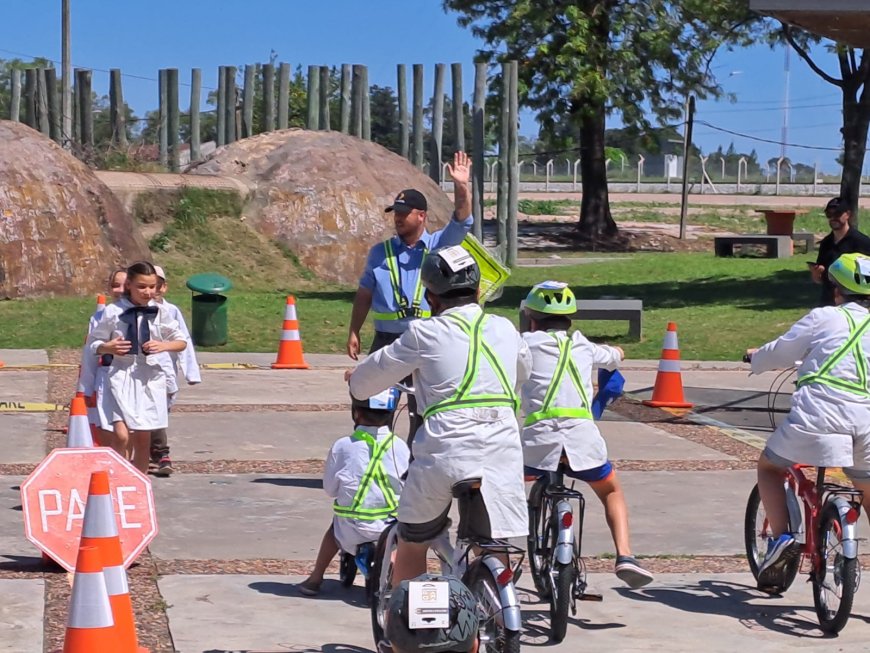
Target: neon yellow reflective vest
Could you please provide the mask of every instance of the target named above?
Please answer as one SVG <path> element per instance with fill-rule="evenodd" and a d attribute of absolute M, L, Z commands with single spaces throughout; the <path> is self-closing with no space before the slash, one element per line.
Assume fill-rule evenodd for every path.
<path fill-rule="evenodd" d="M 516 410 L 518 406 L 517 397 L 502 364 L 493 350 L 483 339 L 482 332 L 487 316 L 482 312 L 472 323 L 459 314 L 453 313 L 444 316 L 456 322 L 469 337 L 470 341 L 466 368 L 464 376 L 456 392 L 451 396 L 428 407 L 424 413 L 424 419 L 441 412 L 463 408 L 508 406 Z M 471 390 L 480 372 L 481 355 L 487 360 L 502 387 L 503 392 L 498 394 L 472 394 Z"/>
<path fill-rule="evenodd" d="M 350 506 L 342 506 L 335 502 L 333 508 L 337 516 L 365 521 L 374 521 L 387 518 L 395 514 L 398 506 L 398 500 L 392 487 L 383 464 L 383 458 L 391 446 L 395 436 L 391 433 L 385 438 L 379 442 L 370 434 L 361 430 L 356 430 L 351 439 L 365 441 L 371 450 L 372 455 Z M 371 488 L 373 483 L 382 491 L 386 505 L 379 508 L 364 508 L 363 504 Z"/>
<path fill-rule="evenodd" d="M 870 386 L 868 382 L 867 357 L 862 345 L 862 338 L 870 326 L 870 316 L 859 325 L 848 310 L 840 308 L 849 325 L 849 336 L 846 342 L 837 349 L 822 365 L 817 372 L 803 376 L 798 381 L 798 388 L 808 384 L 817 383 L 865 397 L 870 397 Z M 853 356 L 857 368 L 856 372 L 857 382 L 837 377 L 831 372 L 849 354 Z"/>
<path fill-rule="evenodd" d="M 424 318 L 431 316 L 431 311 L 421 309 L 423 297 L 423 287 L 419 269 L 413 300 L 409 303 L 402 291 L 398 263 L 398 259 L 392 247 L 392 239 L 384 240 L 385 258 L 388 269 L 395 302 L 399 309 L 395 312 L 372 313 L 372 317 L 376 320 L 383 321 L 399 320 L 407 317 Z M 429 249 L 424 249 L 424 257 Z"/>
<path fill-rule="evenodd" d="M 529 426 L 542 420 L 552 418 L 594 419 L 590 409 L 590 403 L 583 386 L 580 374 L 572 355 L 572 348 L 573 342 L 569 336 L 561 337 L 554 334 L 548 334 L 556 340 L 559 347 L 559 355 L 553 377 L 549 385 L 540 409 L 528 415 L 524 422 L 524 426 Z M 581 399 L 581 407 L 560 407 L 554 406 L 556 396 L 561 385 L 565 381 L 566 376 L 570 378 Z"/>

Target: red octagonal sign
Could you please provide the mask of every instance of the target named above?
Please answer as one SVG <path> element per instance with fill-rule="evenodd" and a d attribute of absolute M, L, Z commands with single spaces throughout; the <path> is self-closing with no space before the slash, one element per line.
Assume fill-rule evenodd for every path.
<path fill-rule="evenodd" d="M 68 571 L 74 572 L 80 539 L 91 473 L 95 471 L 108 471 L 111 497 L 120 537 L 125 568 L 129 566 L 155 537 L 158 531 L 151 480 L 110 448 L 99 447 L 91 449 L 67 448 L 55 449 L 41 462 L 21 485 L 21 495 L 27 539 Z"/>

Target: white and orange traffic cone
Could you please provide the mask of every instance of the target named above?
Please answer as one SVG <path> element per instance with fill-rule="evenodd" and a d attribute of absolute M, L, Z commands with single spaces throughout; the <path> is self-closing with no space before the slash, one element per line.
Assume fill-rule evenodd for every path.
<path fill-rule="evenodd" d="M 81 541 L 81 546 L 96 547 L 100 552 L 103 563 L 103 571 L 114 623 L 118 639 L 117 653 L 148 653 L 147 649 L 139 647 L 133 613 L 132 601 L 129 592 L 127 576 L 123 563 L 123 555 L 109 485 L 109 476 L 107 471 L 98 471 L 91 474 L 88 495 L 84 513 Z"/>
<path fill-rule="evenodd" d="M 53 653 L 87 653 L 120 651 L 105 580 L 100 552 L 96 547 L 81 546 L 78 554 L 69 607 L 67 624 L 63 649 Z"/>
<path fill-rule="evenodd" d="M 286 302 L 282 333 L 276 362 L 271 365 L 272 369 L 308 369 L 309 365 L 304 361 L 302 344 L 296 312 L 295 300 L 294 296 L 288 296 Z"/>
<path fill-rule="evenodd" d="M 691 408 L 693 404 L 685 401 L 680 368 L 680 356 L 677 333 L 677 328 L 675 322 L 668 322 L 652 397 L 649 401 L 644 399 L 643 404 L 654 407 L 671 408 Z"/>
<path fill-rule="evenodd" d="M 70 411 L 67 432 L 67 448 L 92 448 L 94 443 L 89 422 L 86 401 L 82 393 L 77 392 L 70 405 Z"/>

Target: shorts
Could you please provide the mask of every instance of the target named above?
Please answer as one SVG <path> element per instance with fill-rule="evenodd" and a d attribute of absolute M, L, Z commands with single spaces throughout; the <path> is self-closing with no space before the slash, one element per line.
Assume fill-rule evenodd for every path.
<path fill-rule="evenodd" d="M 564 472 L 565 476 L 583 481 L 588 483 L 592 483 L 605 480 L 612 476 L 615 472 L 610 461 L 608 459 L 604 464 L 587 470 L 576 471 L 569 469 Z M 548 473 L 546 470 L 542 470 L 532 467 L 524 466 L 524 474 L 527 476 L 533 476 L 540 477 Z"/>
<path fill-rule="evenodd" d="M 780 467 L 790 467 L 799 463 L 796 461 L 792 461 L 772 451 L 768 446 L 763 451 L 763 455 L 773 464 Z M 866 481 L 870 481 L 870 470 L 864 469 L 858 469 L 850 467 L 842 467 L 843 471 L 847 477 L 853 480 Z"/>

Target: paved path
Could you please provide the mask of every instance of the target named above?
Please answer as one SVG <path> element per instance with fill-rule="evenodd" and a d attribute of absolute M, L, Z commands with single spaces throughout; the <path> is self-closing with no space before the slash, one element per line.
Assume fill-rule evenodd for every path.
<path fill-rule="evenodd" d="M 186 653 L 293 650 L 350 653 L 372 650 L 368 618 L 360 588 L 345 592 L 331 579 L 317 599 L 301 598 L 294 588 L 310 566 L 330 517 L 330 503 L 320 486 L 321 461 L 333 440 L 351 431 L 346 387 L 340 377 L 348 361 L 344 356 L 305 355 L 314 368 L 307 371 L 275 371 L 268 369 L 204 369 L 202 385 L 183 389 L 171 422 L 170 441 L 178 472 L 168 479 L 153 479 L 161 532 L 151 547 L 151 562 L 161 574 L 140 573 L 131 585 L 150 584 L 155 596 L 142 610 L 165 604 L 165 622 L 146 619 L 151 652 L 175 650 Z M 752 458 L 758 452 L 727 432 L 681 421 L 659 411 L 643 409 L 644 418 L 610 412 L 600 424 L 612 459 L 619 461 L 631 517 L 633 547 L 657 573 L 657 581 L 642 592 L 625 591 L 610 573 L 591 574 L 592 585 L 606 595 L 603 604 L 583 603 L 559 652 L 591 647 L 619 651 L 652 650 L 665 643 L 671 651 L 733 651 L 743 647 L 763 651 L 820 646 L 808 587 L 801 582 L 784 598 L 768 598 L 754 590 L 741 558 L 744 501 L 754 481 Z M 18 489 L 25 471 L 0 475 L 0 595 L 14 598 L 0 602 L 0 633 L 0 652 L 43 650 L 43 605 L 48 605 L 50 575 L 30 571 L 38 552 L 24 539 Z M 684 362 L 686 394 L 700 414 L 767 437 L 759 417 L 772 376 L 749 377 L 743 364 Z M 49 415 L 0 413 L 0 465 L 32 466 L 42 458 Z M 582 550 L 596 573 L 610 569 L 612 545 L 599 504 L 589 492 Z M 46 402 L 51 369 L 17 368 L 0 372 L 0 397 Z M 524 649 L 546 646 L 546 609 L 523 584 Z M 870 603 L 860 591 L 852 619 L 836 646 L 857 651 L 870 637 Z M 628 390 L 638 397 L 649 396 L 655 377 L 656 361 L 627 361 Z M 274 357 L 262 354 L 201 355 L 203 364 L 243 363 L 266 367 Z M 46 363 L 45 353 L 0 351 L 8 366 Z M 63 615 L 46 615 L 46 632 L 56 632 Z"/>

